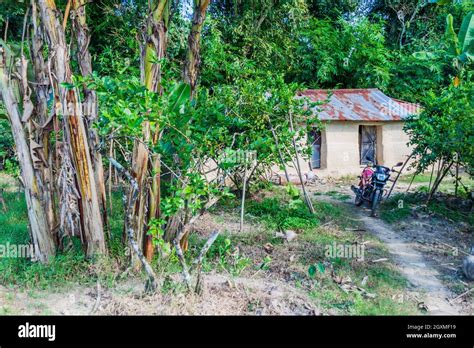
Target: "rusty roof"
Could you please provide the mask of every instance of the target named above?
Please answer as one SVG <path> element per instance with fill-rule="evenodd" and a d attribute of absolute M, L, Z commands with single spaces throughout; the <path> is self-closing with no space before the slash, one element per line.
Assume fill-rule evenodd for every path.
<path fill-rule="evenodd" d="M 317 106 L 313 110 L 314 114 L 321 120 L 348 121 L 398 121 L 403 120 L 410 115 L 419 113 L 420 109 L 419 105 L 402 101 L 389 97 L 378 89 L 346 89 L 324 90 L 306 90 L 298 93 L 299 96 L 307 97 L 314 102 L 324 102 L 332 92 L 328 102 Z"/>

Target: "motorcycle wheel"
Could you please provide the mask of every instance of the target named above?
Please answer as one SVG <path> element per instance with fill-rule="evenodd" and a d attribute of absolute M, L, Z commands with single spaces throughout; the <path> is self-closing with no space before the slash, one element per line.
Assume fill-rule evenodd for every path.
<path fill-rule="evenodd" d="M 372 201 L 371 212 L 372 210 L 371 215 L 372 217 L 376 217 L 377 215 L 376 213 L 378 205 L 380 201 L 381 196 L 381 192 L 380 190 L 376 190 L 374 193 L 373 199 Z"/>

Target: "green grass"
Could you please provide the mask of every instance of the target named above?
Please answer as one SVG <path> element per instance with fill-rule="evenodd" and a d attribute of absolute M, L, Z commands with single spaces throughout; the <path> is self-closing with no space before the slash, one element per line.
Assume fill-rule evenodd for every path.
<path fill-rule="evenodd" d="M 408 284 L 406 280 L 392 264 L 375 264 L 364 261 L 353 262 L 348 259 L 337 258 L 329 260 L 325 259 L 321 260 L 326 266 L 323 272 L 318 271 L 313 278 L 314 286 L 309 295 L 323 308 L 332 310 L 339 314 L 362 315 L 406 315 L 419 313 L 415 304 L 412 300 L 407 300 L 404 294 Z M 353 285 L 360 287 L 376 297 L 366 297 L 361 291 L 345 291 L 333 280 L 333 274 L 346 279 L 350 278 Z M 388 255 L 386 249 L 374 239 L 371 244 L 370 254 L 364 257 L 377 258 Z M 367 282 L 364 286 L 361 283 L 365 276 L 369 277 Z M 347 243 L 347 240 L 339 240 L 338 243 Z M 328 266 L 328 262 L 331 266 L 332 273 Z"/>
<path fill-rule="evenodd" d="M 398 194 L 391 197 L 380 205 L 380 218 L 389 223 L 394 223 L 405 219 L 411 216 L 412 206 L 418 201 L 414 199 L 415 195 L 410 195 Z"/>
<path fill-rule="evenodd" d="M 426 199 L 426 195 L 422 193 L 412 193 L 410 194 L 398 194 L 383 202 L 383 203 L 380 207 L 380 217 L 385 221 L 391 223 L 402 221 L 410 217 L 414 208 L 425 203 Z M 448 219 L 455 222 L 465 222 L 474 227 L 474 217 L 472 213 L 453 208 L 449 206 L 447 201 L 433 199 L 428 205 L 424 205 L 423 209 L 427 212 L 433 213 L 440 218 Z"/>
<path fill-rule="evenodd" d="M 272 239 L 272 234 L 279 226 L 283 226 L 294 217 L 305 220 L 306 224 L 299 232 L 297 240 L 298 247 L 294 244 L 293 248 L 299 250 L 297 262 L 299 268 L 303 270 L 302 279 L 295 280 L 295 285 L 307 291 L 317 304 L 325 309 L 334 311 L 339 314 L 362 315 L 405 315 L 418 313 L 417 304 L 411 300 L 407 300 L 404 296 L 407 286 L 407 281 L 392 263 L 369 263 L 370 259 L 389 257 L 389 253 L 382 243 L 374 237 L 366 234 L 362 235 L 363 240 L 370 241 L 365 251 L 365 261 L 358 261 L 346 258 L 330 258 L 325 255 L 326 247 L 332 243 L 350 245 L 361 236 L 348 228 L 361 227 L 343 204 L 320 201 L 314 201 L 315 214 L 311 215 L 305 205 L 300 203 L 295 207 L 293 201 L 284 190 L 278 190 L 275 195 L 256 201 L 249 200 L 247 204 L 249 214 L 255 217 L 267 227 L 269 232 L 240 234 L 229 236 L 236 245 L 246 245 L 261 246 L 270 240 L 275 248 L 287 249 L 288 245 Z M 361 287 L 371 294 L 376 294 L 375 298 L 364 297 L 360 292 L 346 292 L 333 280 L 333 275 L 348 277 L 352 280 L 353 284 Z M 313 265 L 318 265 L 316 274 L 310 273 L 309 268 Z M 369 279 L 366 285 L 359 285 L 366 275 Z"/>
<path fill-rule="evenodd" d="M 313 203 L 315 214 L 311 214 L 307 206 L 302 199 L 291 197 L 286 190 L 279 188 L 274 188 L 272 191 L 273 195 L 262 200 L 248 200 L 246 203 L 246 213 L 251 217 L 258 218 L 258 222 L 263 222 L 266 227 L 272 230 L 288 230 L 307 231 L 332 221 L 337 221 L 339 225 L 346 227 L 353 224 L 350 220 L 347 210 L 340 205 L 315 200 Z M 345 195 L 339 195 L 340 200 L 346 199 Z M 226 206 L 231 205 L 228 202 Z"/>
<path fill-rule="evenodd" d="M 109 217 L 112 238 L 109 242 L 110 255 L 93 261 L 87 260 L 78 240 L 74 240 L 73 249 L 66 252 L 59 252 L 45 265 L 23 258 L 0 258 L 0 284 L 7 286 L 12 286 L 16 285 L 28 288 L 37 287 L 42 288 L 57 287 L 71 283 L 88 284 L 95 283 L 98 278 L 105 284 L 112 284 L 118 270 L 117 265 L 124 257 L 124 249 L 121 245 L 121 237 L 123 225 L 123 212 L 120 193 L 115 193 L 113 201 L 113 213 Z M 26 210 L 26 205 L 23 194 L 19 195 L 13 192 L 5 192 L 4 197 L 7 204 L 7 212 L 0 214 L 0 244 L 28 244 L 30 240 L 28 230 L 28 220 Z"/>
<path fill-rule="evenodd" d="M 247 205 L 247 214 L 259 218 L 269 229 L 278 230 L 305 230 L 320 225 L 320 219 L 316 216 L 310 213 L 308 209 L 302 200 L 282 201 L 275 197 L 271 198 L 266 198 L 261 201 L 249 201 Z"/>
<path fill-rule="evenodd" d="M 413 184 L 417 186 L 416 190 L 420 192 L 428 192 L 429 185 L 431 177 L 431 172 L 427 173 L 417 174 L 414 179 L 412 174 L 404 175 L 400 177 L 399 181 L 403 183 L 409 183 L 413 180 Z M 447 175 L 443 180 L 439 186 L 438 191 L 443 193 L 454 194 L 455 190 L 455 180 L 453 176 Z M 462 184 L 469 190 L 474 190 L 474 178 L 468 176 L 468 175 L 464 173 L 460 175 Z M 462 195 L 466 195 L 465 191 L 461 185 L 459 185 L 458 190 L 458 194 Z M 434 181 L 436 177 L 436 172 L 435 172 L 431 181 Z"/>
<path fill-rule="evenodd" d="M 428 204 L 428 209 L 432 212 L 439 216 L 450 220 L 456 222 L 463 222 L 467 223 L 472 226 L 474 226 L 474 217 L 473 213 L 460 211 L 459 209 L 454 209 L 448 206 L 445 202 L 433 201 Z"/>
<path fill-rule="evenodd" d="M 397 270 L 387 266 L 379 266 L 367 265 L 356 271 L 352 270 L 350 264 L 342 263 L 335 272 L 340 276 L 350 277 L 354 285 L 362 288 L 376 297 L 367 297 L 361 292 L 356 290 L 346 292 L 333 280 L 328 270 L 317 275 L 316 279 L 314 279 L 315 285 L 309 294 L 319 305 L 326 309 L 330 309 L 335 311 L 339 314 L 362 315 L 404 315 L 417 314 L 418 312 L 416 305 L 413 301 L 406 299 L 404 292 L 407 286 L 406 280 L 401 276 Z M 361 285 L 362 279 L 366 276 L 370 277 L 366 285 Z"/>
<path fill-rule="evenodd" d="M 337 191 L 327 191 L 329 192 L 325 192 L 324 194 L 333 198 L 341 201 L 345 201 L 351 198 L 351 196 Z"/>
<path fill-rule="evenodd" d="M 415 178 L 413 179 L 413 174 L 408 174 L 400 176 L 399 181 L 405 183 L 409 183 L 413 180 L 413 183 L 430 183 L 431 173 L 423 173 L 415 176 Z"/>

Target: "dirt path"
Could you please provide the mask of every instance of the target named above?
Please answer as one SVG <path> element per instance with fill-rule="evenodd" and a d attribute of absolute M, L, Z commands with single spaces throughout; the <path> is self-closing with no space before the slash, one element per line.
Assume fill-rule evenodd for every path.
<path fill-rule="evenodd" d="M 390 226 L 378 218 L 371 218 L 369 209 L 360 208 L 354 207 L 352 199 L 343 202 L 345 203 L 361 223 L 365 225 L 366 230 L 379 238 L 387 247 L 389 251 L 393 256 L 400 271 L 407 279 L 412 287 L 408 291 L 419 294 L 422 298 L 429 314 L 436 315 L 462 315 L 462 307 L 456 304 L 449 303 L 448 299 L 455 297 L 439 279 L 440 275 L 438 271 L 428 262 L 420 252 L 415 249 L 413 244 L 417 241 L 407 240 L 401 236 Z M 318 199 L 327 200 L 334 202 L 339 201 L 327 196 L 317 196 Z"/>
<path fill-rule="evenodd" d="M 366 211 L 360 210 L 357 214 L 366 227 L 367 230 L 376 235 L 385 243 L 390 253 L 394 256 L 398 266 L 403 274 L 408 280 L 412 286 L 411 291 L 421 292 L 424 298 L 424 303 L 428 309 L 429 313 L 435 315 L 457 315 L 461 314 L 461 307 L 449 303 L 447 299 L 454 297 L 449 290 L 445 287 L 439 279 L 440 273 L 426 261 L 421 253 L 414 249 L 411 243 L 398 236 L 395 231 L 379 219 L 369 217 Z"/>

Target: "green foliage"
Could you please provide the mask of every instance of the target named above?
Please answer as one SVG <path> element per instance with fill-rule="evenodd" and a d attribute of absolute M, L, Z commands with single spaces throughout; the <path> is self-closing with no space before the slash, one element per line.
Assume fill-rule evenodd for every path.
<path fill-rule="evenodd" d="M 427 38 L 414 42 L 412 53 L 401 51 L 395 54 L 397 63 L 392 70 L 393 77 L 389 86 L 390 93 L 397 97 L 408 101 L 419 102 L 428 96 L 430 92 L 438 93 L 451 82 L 454 77 L 464 78 L 472 64 L 470 60 L 470 39 L 466 34 L 472 18 L 472 13 L 466 13 L 459 34 L 456 34 L 454 16 L 450 13 L 442 12 L 433 19 L 443 30 L 439 29 Z M 462 17 L 463 11 L 459 7 L 450 9 L 455 13 L 457 18 Z"/>
<path fill-rule="evenodd" d="M 470 11 L 464 18 L 460 28 L 458 36 L 458 40 L 460 45 L 460 51 L 463 52 L 468 52 L 468 50 L 471 55 L 473 53 L 474 45 L 473 47 L 474 41 L 474 12 Z"/>
<path fill-rule="evenodd" d="M 335 20 L 341 17 L 344 17 L 351 13 L 355 12 L 360 5 L 360 1 L 346 0 L 307 0 L 309 11 L 317 17 L 334 19 Z"/>
<path fill-rule="evenodd" d="M 262 270 L 268 270 L 270 267 L 271 261 L 272 263 L 272 258 L 268 255 L 267 254 L 264 258 L 262 263 L 259 268 Z"/>
<path fill-rule="evenodd" d="M 140 52 L 138 39 L 136 39 L 143 21 L 147 2 L 144 0 L 124 1 L 116 0 L 98 0 L 87 5 L 87 20 L 93 39 L 90 44 L 90 49 L 94 62 L 94 70 L 101 75 L 116 76 L 116 74 L 121 74 L 126 73 L 130 76 L 139 76 Z"/>
<path fill-rule="evenodd" d="M 394 223 L 404 221 L 411 216 L 412 208 L 412 203 L 416 203 L 410 198 L 413 196 L 409 196 L 401 194 L 391 196 L 389 200 L 384 201 L 380 209 L 380 217 L 385 221 L 390 223 Z M 415 200 L 419 200 L 418 196 Z"/>
<path fill-rule="evenodd" d="M 8 30 L 7 34 L 9 39 L 14 40 L 20 41 L 22 33 L 22 30 L 24 14 L 29 3 L 25 1 L 11 0 L 2 0 L 0 8 L 0 26 L 2 35 L 1 36 L 3 40 L 7 21 L 8 21 Z"/>
<path fill-rule="evenodd" d="M 141 83 L 139 79 L 132 76 L 127 77 L 115 78 L 109 77 L 97 78 L 90 82 L 88 86 L 97 90 L 100 104 L 100 119 L 97 127 L 101 136 L 105 137 L 109 134 L 115 134 L 116 137 L 131 137 L 141 135 L 141 126 L 144 120 L 156 121 L 158 115 L 155 113 L 149 113 L 151 109 L 161 109 L 161 105 L 156 95 L 148 91 Z"/>
<path fill-rule="evenodd" d="M 317 270 L 320 273 L 324 273 L 325 271 L 325 267 L 323 263 L 322 262 L 318 262 L 317 264 L 310 265 L 310 267 L 308 269 L 308 273 L 311 278 L 314 278 L 316 274 Z"/>
<path fill-rule="evenodd" d="M 457 222 L 464 222 L 474 227 L 474 216 L 466 209 L 460 209 L 460 207 L 451 207 L 447 201 L 439 200 L 430 201 L 427 205 L 420 206 L 420 202 L 425 202 L 426 198 L 426 194 L 423 191 L 411 194 L 399 194 L 395 195 L 381 205 L 381 218 L 390 223 L 398 223 L 396 222 L 404 221 L 411 216 L 414 209 L 419 209 L 428 213 L 434 214 L 435 216 Z"/>
<path fill-rule="evenodd" d="M 277 198 L 267 198 L 260 202 L 252 201 L 248 203 L 247 209 L 247 213 L 260 218 L 269 228 L 279 230 L 286 230 L 290 229 L 299 230 L 305 230 L 319 226 L 319 221 L 315 216 L 310 213 L 304 203 L 301 199 L 293 200 L 286 204 Z"/>
<path fill-rule="evenodd" d="M 2 108 L 2 104 L 0 104 L 0 170 L 3 170 L 11 174 L 15 172 L 18 166 L 16 161 L 14 157 L 13 144 L 14 144 L 12 135 L 8 120 L 1 117 L 6 116 L 3 112 Z"/>
<path fill-rule="evenodd" d="M 428 210 L 440 217 L 445 218 L 451 221 L 458 222 L 463 222 L 468 224 L 472 227 L 474 227 L 474 218 L 473 214 L 469 211 L 464 210 L 464 211 L 456 207 L 452 207 L 447 204 L 447 202 L 439 200 L 436 200 L 427 205 Z"/>
<path fill-rule="evenodd" d="M 460 64 L 472 63 L 474 59 L 474 12 L 470 11 L 464 18 L 457 36 L 454 28 L 453 17 L 450 13 L 447 18 L 446 38 L 449 44 L 450 52 L 455 57 L 459 60 Z"/>
<path fill-rule="evenodd" d="M 223 235 L 219 235 L 209 250 L 206 259 L 209 260 L 217 260 L 217 263 L 220 268 L 229 272 L 231 275 L 236 276 L 240 275 L 245 269 L 251 265 L 251 260 L 244 256 L 240 255 L 239 249 L 233 246 L 231 239 Z M 269 260 L 265 261 L 268 265 Z"/>
<path fill-rule="evenodd" d="M 191 89 L 189 85 L 184 83 L 180 83 L 175 85 L 175 86 L 168 96 L 169 102 L 169 106 L 168 111 L 169 113 L 184 112 L 182 109 L 190 98 L 191 94 Z"/>
<path fill-rule="evenodd" d="M 257 77 L 270 71 L 279 74 L 283 74 L 299 60 L 295 50 L 301 28 L 305 25 L 308 17 L 307 6 L 305 0 L 287 0 L 276 2 L 269 0 L 262 1 L 233 2 L 234 8 L 219 4 L 223 7 L 222 11 L 211 11 L 212 22 L 209 34 L 212 38 L 208 44 L 204 38 L 203 45 L 203 81 L 207 80 L 206 75 L 207 66 L 213 66 L 212 73 L 214 77 L 224 77 L 219 81 L 213 80 L 214 84 L 229 83 L 235 77 L 244 78 L 250 74 Z"/>
<path fill-rule="evenodd" d="M 458 162 L 471 174 L 474 163 L 474 130 L 472 126 L 474 122 L 474 82 L 465 82 L 459 87 L 449 87 L 443 90 L 439 96 L 431 92 L 425 100 L 425 106 L 421 114 L 410 117 L 405 124 L 405 129 L 410 137 L 409 144 L 413 146 L 417 161 L 417 172 L 422 172 L 437 161 L 442 160 L 448 163 L 453 161 Z"/>
<path fill-rule="evenodd" d="M 14 258 L 4 257 L 0 258 L 0 284 L 7 286 L 19 286 L 29 288 L 44 288 L 64 286 L 69 283 L 94 284 L 99 279 L 103 284 L 112 285 L 116 280 L 117 274 L 120 270 L 117 266 L 125 260 L 123 247 L 121 241 L 123 226 L 123 216 L 121 194 L 117 193 L 113 196 L 114 212 L 109 218 L 112 238 L 109 242 L 110 256 L 93 261 L 87 260 L 79 244 L 73 241 L 72 250 L 61 251 L 47 264 L 41 264 L 25 258 Z M 28 220 L 24 195 L 6 191 L 4 197 L 7 203 L 7 211 L 0 214 L 0 245 L 25 245 L 29 243 Z"/>
<path fill-rule="evenodd" d="M 365 20 L 351 22 L 343 19 L 335 20 L 323 19 L 330 11 L 326 12 L 319 17 L 310 15 L 307 2 L 299 0 L 289 0 L 267 6 L 265 1 L 251 6 L 240 4 L 241 8 L 240 14 L 227 14 L 223 18 L 216 13 L 208 23 L 208 29 L 203 45 L 203 58 L 202 81 L 204 85 L 229 84 L 240 78 L 248 78 L 252 76 L 261 76 L 269 71 L 282 75 L 285 81 L 303 83 L 312 87 L 385 87 L 389 81 L 390 53 L 385 46 L 382 22 Z M 334 8 L 339 5 L 320 1 L 310 1 L 311 9 Z"/>
<path fill-rule="evenodd" d="M 428 94 L 432 92 L 436 93 L 442 88 L 450 83 L 450 77 L 454 73 L 449 61 L 445 58 L 446 52 L 439 48 L 436 55 L 432 51 L 418 52 L 412 55 L 408 55 L 401 53 L 394 54 L 395 65 L 391 70 L 392 78 L 387 90 L 390 95 L 409 102 L 420 103 Z"/>
<path fill-rule="evenodd" d="M 297 54 L 299 63 L 291 73 L 299 80 L 315 87 L 333 88 L 337 87 L 354 88 L 375 87 L 384 88 L 388 83 L 391 63 L 389 50 L 385 47 L 382 22 L 372 23 L 366 19 L 353 23 L 343 20 L 335 21 L 312 19 L 304 29 L 300 38 Z"/>
<path fill-rule="evenodd" d="M 212 159 L 232 178 L 238 187 L 242 181 L 241 178 L 244 168 L 253 169 L 249 182 L 259 173 L 280 162 L 274 138 L 271 131 L 271 125 L 276 130 L 282 152 L 286 160 L 290 160 L 290 156 L 294 155 L 292 144 L 292 139 L 302 140 L 306 133 L 307 127 L 299 128 L 293 133 L 289 124 L 289 114 L 291 113 L 295 124 L 303 124 L 310 128 L 320 123 L 311 116 L 311 111 L 304 108 L 305 100 L 295 98 L 299 85 L 285 83 L 282 75 L 266 73 L 261 76 L 247 79 L 237 78 L 232 85 L 220 85 L 208 90 L 201 88 L 196 98 L 189 130 L 192 138 L 193 157 L 203 159 Z"/>

